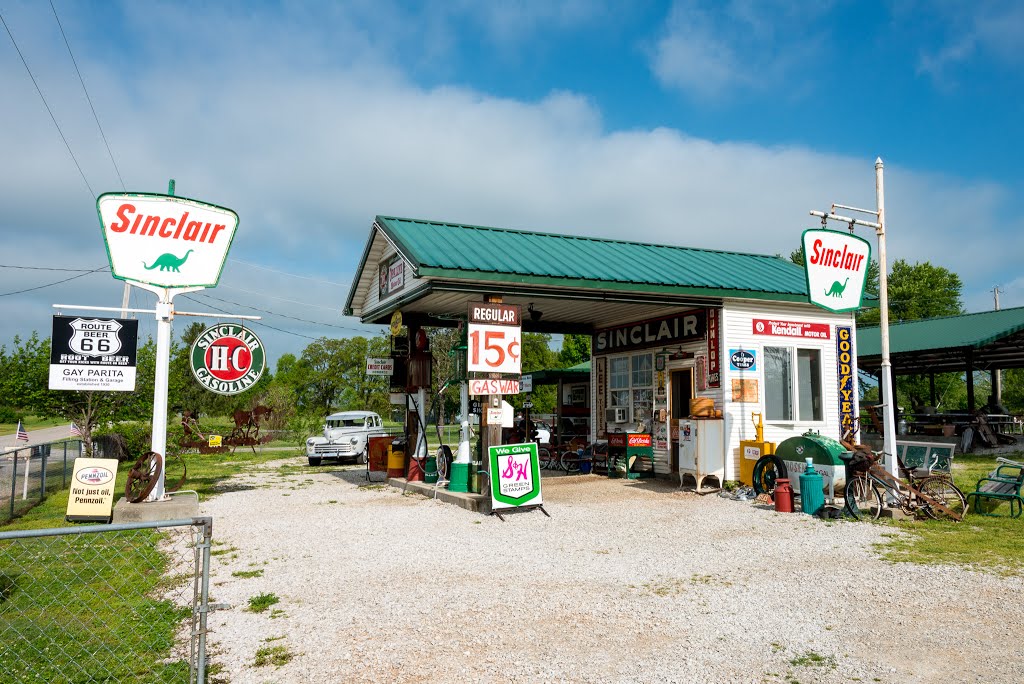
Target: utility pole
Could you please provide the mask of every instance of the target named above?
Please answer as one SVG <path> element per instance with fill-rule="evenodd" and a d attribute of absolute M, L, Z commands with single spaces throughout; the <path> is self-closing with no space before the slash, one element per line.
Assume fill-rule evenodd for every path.
<path fill-rule="evenodd" d="M 992 395 L 995 401 L 989 404 L 1001 405 L 1001 394 L 1002 386 L 1000 369 L 997 369 L 992 372 Z M 1000 289 L 998 285 L 993 287 L 994 300 L 994 310 L 1000 310 L 999 297 Z"/>
<path fill-rule="evenodd" d="M 883 162 L 879 156 L 875 163 L 876 198 L 877 210 L 869 210 L 833 203 L 830 213 L 811 211 L 811 215 L 821 218 L 824 224 L 828 219 L 848 224 L 851 233 L 856 225 L 869 227 L 875 230 L 878 241 L 880 325 L 881 346 L 880 381 L 880 399 L 883 409 L 883 448 L 886 468 L 892 475 L 897 475 L 895 452 L 896 431 L 895 418 L 894 390 L 890 357 L 887 281 L 887 265 L 884 196 Z M 876 216 L 877 222 L 868 221 L 838 215 L 834 212 L 838 208 Z"/>

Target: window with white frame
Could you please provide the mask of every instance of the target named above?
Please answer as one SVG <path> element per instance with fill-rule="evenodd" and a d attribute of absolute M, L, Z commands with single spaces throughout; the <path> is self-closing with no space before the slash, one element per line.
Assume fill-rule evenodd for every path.
<path fill-rule="evenodd" d="M 765 396 L 766 420 L 812 422 L 823 421 L 823 410 L 821 350 L 789 347 L 764 347 Z"/>
<path fill-rule="evenodd" d="M 633 420 L 644 420 L 650 417 L 653 405 L 653 353 L 609 358 L 609 407 L 615 408 L 619 407 L 628 408 L 627 414 Z"/>

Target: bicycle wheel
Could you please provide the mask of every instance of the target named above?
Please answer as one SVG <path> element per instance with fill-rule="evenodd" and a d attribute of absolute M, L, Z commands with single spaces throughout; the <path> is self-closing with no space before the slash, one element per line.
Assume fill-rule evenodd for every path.
<path fill-rule="evenodd" d="M 938 501 L 962 519 L 966 512 L 967 505 L 964 493 L 945 477 L 933 477 L 921 482 L 917 488 L 924 494 Z M 959 521 L 945 513 L 937 510 L 925 502 L 921 508 L 927 516 L 933 519 L 947 519 Z"/>
<path fill-rule="evenodd" d="M 579 456 L 578 452 L 568 450 L 563 452 L 560 458 L 560 466 L 567 474 L 578 473 L 580 469 Z"/>
<path fill-rule="evenodd" d="M 547 469 L 551 467 L 552 463 L 552 455 L 550 450 L 545 447 L 540 447 L 538 450 L 538 464 L 541 469 Z"/>
<path fill-rule="evenodd" d="M 787 469 L 781 459 L 773 455 L 768 455 L 760 458 L 755 464 L 753 472 L 753 487 L 757 495 L 764 493 L 773 495 L 775 488 L 777 479 L 788 477 Z"/>
<path fill-rule="evenodd" d="M 845 508 L 854 519 L 867 519 L 876 520 L 880 517 L 884 499 L 882 489 L 875 483 L 863 475 L 854 475 L 848 479 L 845 490 Z"/>

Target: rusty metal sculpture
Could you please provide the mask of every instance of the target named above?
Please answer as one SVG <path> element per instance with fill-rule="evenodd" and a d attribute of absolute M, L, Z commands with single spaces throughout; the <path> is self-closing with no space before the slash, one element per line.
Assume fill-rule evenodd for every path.
<path fill-rule="evenodd" d="M 228 451 L 229 446 L 211 446 L 208 438 L 202 431 L 197 420 L 189 409 L 182 411 L 182 437 L 179 443 L 179 448 L 183 451 L 194 449 L 199 453 L 205 454 L 212 453 L 224 453 Z"/>
<path fill-rule="evenodd" d="M 265 406 L 256 406 L 253 411 L 235 411 L 233 415 L 235 427 L 231 434 L 224 438 L 223 443 L 233 450 L 240 446 L 247 446 L 251 448 L 254 454 L 256 445 L 266 444 L 273 439 L 273 435 L 260 435 L 260 426 L 263 421 L 267 420 L 272 413 L 273 409 Z"/>
<path fill-rule="evenodd" d="M 131 503 L 139 503 L 145 500 L 155 487 L 161 471 L 161 459 L 157 453 L 149 451 L 137 460 L 129 472 L 125 488 L 125 498 Z"/>

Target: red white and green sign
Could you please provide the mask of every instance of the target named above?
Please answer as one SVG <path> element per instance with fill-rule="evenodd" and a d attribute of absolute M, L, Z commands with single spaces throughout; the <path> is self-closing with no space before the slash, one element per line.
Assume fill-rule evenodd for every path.
<path fill-rule="evenodd" d="M 531 442 L 519 444 L 492 446 L 488 448 L 491 485 L 491 494 L 492 510 L 515 508 L 526 505 L 533 506 L 542 504 L 541 481 L 539 467 L 537 443 Z"/>
<path fill-rule="evenodd" d="M 824 229 L 813 229 L 804 231 L 802 238 L 805 261 L 805 267 L 810 303 L 834 312 L 854 311 L 860 307 L 871 259 L 870 242 L 852 234 Z"/>
<path fill-rule="evenodd" d="M 223 323 L 208 328 L 194 341 L 190 354 L 191 368 L 198 382 L 211 391 L 223 395 L 233 395 L 247 390 L 259 380 L 265 368 L 265 351 L 262 343 L 254 332 L 237 324 Z"/>
<path fill-rule="evenodd" d="M 520 374 L 522 346 L 520 306 L 482 302 L 473 302 L 469 304 L 468 328 L 467 371 L 474 372 Z"/>
<path fill-rule="evenodd" d="M 118 279 L 168 288 L 215 287 L 218 281 L 238 224 L 238 215 L 229 209 L 191 199 L 166 195 L 141 193 L 103 193 L 97 200 L 97 208 L 113 276 Z"/>

